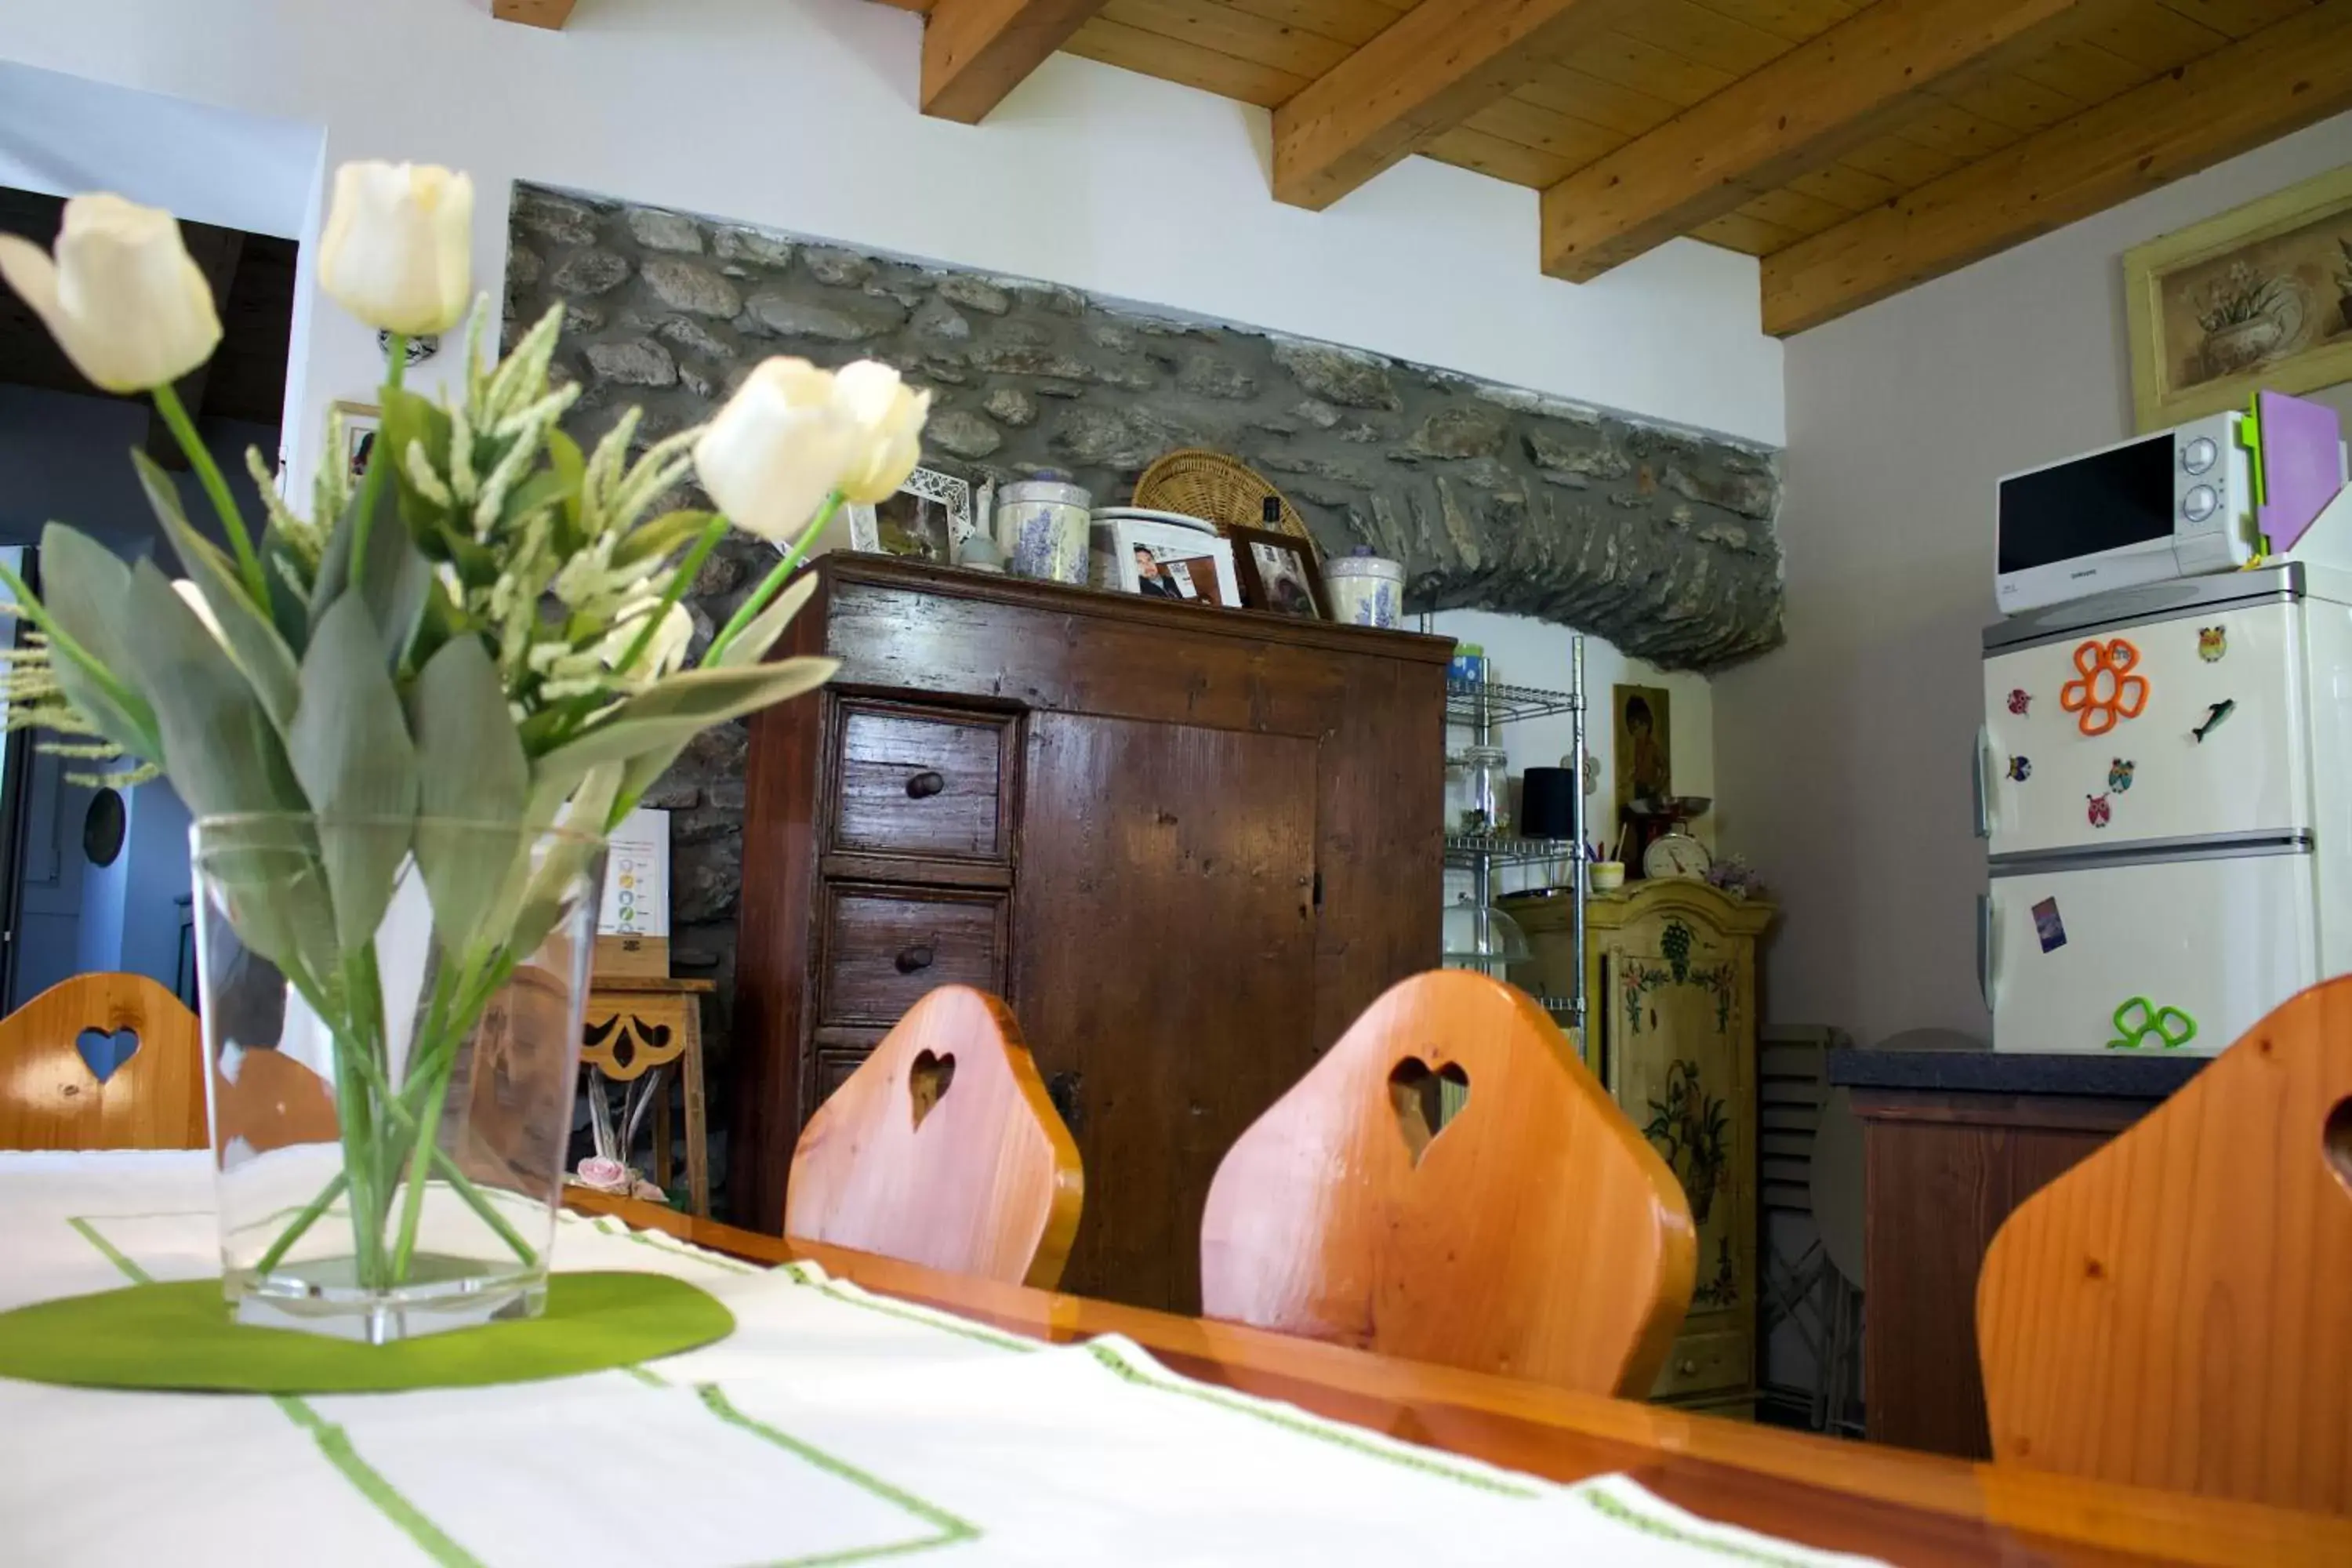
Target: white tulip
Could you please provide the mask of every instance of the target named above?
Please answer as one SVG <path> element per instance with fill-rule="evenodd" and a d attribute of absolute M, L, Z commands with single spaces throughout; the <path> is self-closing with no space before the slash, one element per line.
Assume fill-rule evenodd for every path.
<path fill-rule="evenodd" d="M 173 580 L 172 586 L 216 641 L 225 644 L 226 639 L 220 622 L 200 587 L 188 578 Z"/>
<path fill-rule="evenodd" d="M 321 289 L 366 324 L 410 336 L 446 332 L 463 320 L 470 302 L 470 249 L 474 192 L 469 176 L 440 167 L 370 162 L 345 163 L 337 169 L 332 205 L 321 240 L 317 273 Z"/>
<path fill-rule="evenodd" d="M 698 439 L 692 451 L 699 482 L 735 525 L 781 545 L 798 537 L 860 450 L 860 430 L 840 409 L 835 396 L 835 377 L 797 358 L 775 356 L 757 366 Z"/>
<path fill-rule="evenodd" d="M 37 313 L 72 363 L 90 382 L 110 392 L 132 393 L 167 384 L 205 362 L 222 336 L 210 289 L 184 247 L 178 225 L 170 213 L 104 193 L 74 197 L 66 204 L 54 258 L 22 237 L 0 235 L 0 274 Z"/>
<path fill-rule="evenodd" d="M 859 451 L 839 486 L 847 500 L 867 504 L 879 502 L 898 491 L 919 459 L 919 435 L 927 416 L 931 394 L 908 388 L 894 369 L 871 360 L 853 363 L 835 374 L 835 403 L 859 431 Z"/>

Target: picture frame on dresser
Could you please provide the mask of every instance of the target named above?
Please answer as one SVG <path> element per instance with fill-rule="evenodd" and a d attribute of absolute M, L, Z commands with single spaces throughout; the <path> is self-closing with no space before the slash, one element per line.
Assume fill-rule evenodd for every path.
<path fill-rule="evenodd" d="M 978 528 L 972 487 L 968 480 L 935 468 L 917 467 L 893 496 L 877 504 L 849 503 L 843 509 L 847 518 L 852 550 L 925 560 L 945 564 L 953 561 L 957 550 Z"/>
<path fill-rule="evenodd" d="M 1310 542 L 1288 533 L 1230 524 L 1223 531 L 1232 547 L 1244 606 L 1301 619 L 1332 619 L 1332 613 Z"/>

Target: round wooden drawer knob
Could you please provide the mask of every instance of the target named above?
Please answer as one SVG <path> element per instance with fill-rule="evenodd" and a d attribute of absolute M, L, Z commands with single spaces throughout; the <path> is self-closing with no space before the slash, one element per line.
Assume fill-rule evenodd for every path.
<path fill-rule="evenodd" d="M 944 790 L 945 783 L 942 774 L 936 771 L 925 770 L 911 775 L 906 784 L 907 793 L 911 798 L 923 799 L 939 795 Z"/>

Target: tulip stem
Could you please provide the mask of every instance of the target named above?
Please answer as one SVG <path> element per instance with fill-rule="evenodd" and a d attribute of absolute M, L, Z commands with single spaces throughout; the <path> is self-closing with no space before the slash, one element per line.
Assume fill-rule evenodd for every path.
<path fill-rule="evenodd" d="M 247 591 L 255 604 L 266 611 L 269 601 L 266 574 L 222 472 L 200 437 L 174 388 L 166 382 L 151 389 L 154 403 L 197 475 L 225 528 Z"/>
<path fill-rule="evenodd" d="M 397 462 L 397 456 L 386 460 L 387 443 L 380 426 L 375 439 L 370 446 L 349 561 L 348 585 L 352 592 L 360 589 L 370 534 L 389 462 Z M 397 331 L 388 331 L 386 347 L 387 365 L 383 389 L 387 394 L 400 390 L 406 360 L 407 335 Z"/>
<path fill-rule="evenodd" d="M 614 666 L 612 672 L 615 681 L 625 676 L 641 658 L 670 610 L 677 604 L 703 563 L 727 531 L 727 521 L 723 514 L 714 513 L 698 540 L 673 575 L 662 599 L 647 618 L 623 658 Z"/>
<path fill-rule="evenodd" d="M 830 493 L 809 526 L 716 636 L 704 655 L 705 666 L 715 664 L 726 649 L 780 592 L 815 540 L 835 516 L 845 499 L 837 489 Z"/>

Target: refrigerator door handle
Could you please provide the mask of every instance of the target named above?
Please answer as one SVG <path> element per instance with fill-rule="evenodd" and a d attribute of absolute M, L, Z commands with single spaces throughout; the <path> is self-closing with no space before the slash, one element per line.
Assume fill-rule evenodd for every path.
<path fill-rule="evenodd" d="M 1994 1009 L 1997 980 L 1996 968 L 1996 928 L 1993 900 L 1990 892 L 1977 896 L 1977 970 L 1980 994 L 1988 1012 Z"/>
<path fill-rule="evenodd" d="M 1980 724 L 1976 735 L 1971 760 L 1971 777 L 1974 814 L 1974 837 L 1989 840 L 1991 831 L 1989 791 L 1986 775 L 1986 761 L 1990 747 L 1989 728 Z"/>

